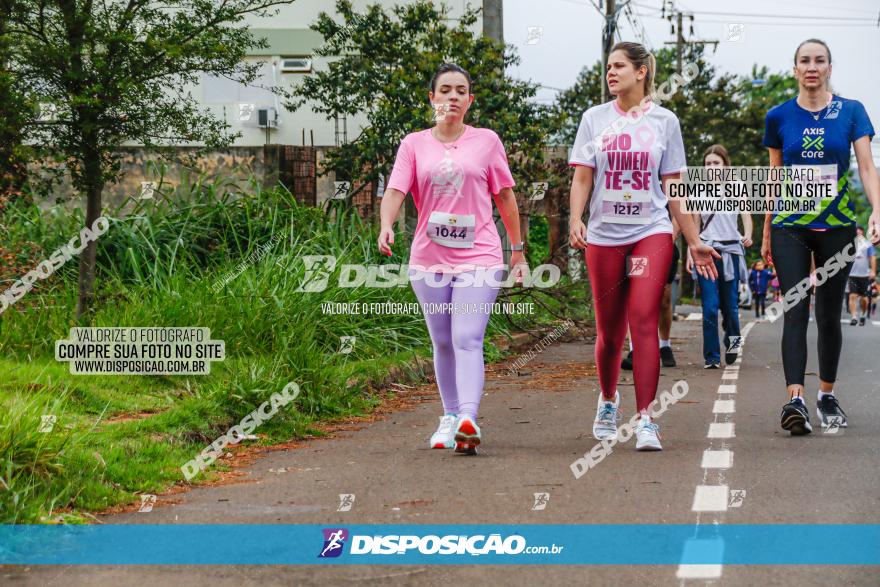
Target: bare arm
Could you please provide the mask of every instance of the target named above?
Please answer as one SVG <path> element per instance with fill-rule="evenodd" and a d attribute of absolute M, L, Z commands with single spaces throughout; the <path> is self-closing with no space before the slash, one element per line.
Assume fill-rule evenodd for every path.
<path fill-rule="evenodd" d="M 513 189 L 508 187 L 501 190 L 494 198 L 497 207 L 511 243 L 516 244 L 523 243 L 518 205 Z M 524 251 L 512 251 L 510 259 L 510 267 L 515 268 L 519 265 L 525 264 Z"/>
<path fill-rule="evenodd" d="M 493 197 L 508 235 L 512 243 L 517 244 L 522 242 L 520 221 L 518 205 L 512 188 L 505 188 Z"/>
<path fill-rule="evenodd" d="M 869 201 L 872 206 L 872 212 L 869 218 L 867 235 L 870 241 L 876 244 L 880 241 L 880 180 L 872 155 L 869 136 L 864 136 L 854 141 L 854 148 L 859 171 L 859 175 Z"/>
<path fill-rule="evenodd" d="M 570 193 L 570 245 L 575 248 L 584 249 L 588 246 L 585 240 L 586 234 L 586 227 L 581 219 L 589 199 L 593 184 L 594 169 L 588 166 L 578 165 L 575 170 Z"/>
<path fill-rule="evenodd" d="M 743 243 L 745 247 L 750 247 L 753 243 L 752 239 L 753 229 L 753 221 L 751 216 L 752 215 L 746 212 L 741 213 L 741 217 L 743 225 Z"/>
<path fill-rule="evenodd" d="M 380 209 L 380 219 L 381 223 L 380 234 L 378 238 L 378 245 L 381 253 L 391 257 L 392 252 L 390 246 L 394 243 L 393 224 L 398 215 L 402 204 L 406 196 L 403 192 L 395 189 L 386 189 L 382 198 Z"/>

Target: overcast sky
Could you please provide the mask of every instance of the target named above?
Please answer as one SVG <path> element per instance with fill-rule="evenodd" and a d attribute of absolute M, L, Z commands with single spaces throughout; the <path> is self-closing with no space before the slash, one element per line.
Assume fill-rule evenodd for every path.
<path fill-rule="evenodd" d="M 864 104 L 875 128 L 880 132 L 880 85 L 876 65 L 880 52 L 880 3 L 876 0 L 835 0 L 829 3 L 818 0 L 688 0 L 675 6 L 687 14 L 693 14 L 693 35 L 690 35 L 690 20 L 685 18 L 685 38 L 720 41 L 714 55 L 710 46 L 707 50 L 707 59 L 721 71 L 736 74 L 749 74 L 753 64 L 767 65 L 772 72 L 791 72 L 795 48 L 803 40 L 813 37 L 824 40 L 831 48 L 833 69 L 831 81 L 834 91 L 845 97 L 857 99 Z M 523 62 L 510 73 L 548 87 L 541 90 L 538 97 L 549 102 L 556 95 L 553 89 L 571 86 L 580 70 L 600 59 L 603 18 L 596 9 L 601 0 L 504 0 L 504 35 L 507 42 L 517 46 Z M 668 21 L 661 18 L 661 0 L 638 0 L 630 3 L 632 18 L 625 11 L 619 20 L 619 32 L 623 40 L 643 40 L 638 31 L 644 30 L 644 40 L 655 50 L 674 40 Z M 542 27 L 539 40 L 529 43 L 529 27 Z M 875 160 L 880 161 L 880 138 L 874 137 Z"/>

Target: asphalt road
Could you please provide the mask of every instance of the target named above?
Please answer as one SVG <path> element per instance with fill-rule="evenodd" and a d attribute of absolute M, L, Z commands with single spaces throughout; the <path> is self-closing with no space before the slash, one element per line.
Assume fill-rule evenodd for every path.
<path fill-rule="evenodd" d="M 577 480 L 569 464 L 597 444 L 590 434 L 597 392 L 590 343 L 576 341 L 548 347 L 513 376 L 500 364 L 489 374 L 479 422 L 485 439 L 477 458 L 428 449 L 427 439 L 438 421 L 439 401 L 427 401 L 335 438 L 309 441 L 299 448 L 271 453 L 248 466 L 245 482 L 198 489 L 172 497 L 180 503 L 158 504 L 153 510 L 106 517 L 104 523 L 129 524 L 252 524 L 459 523 L 562 524 L 578 523 L 775 524 L 880 523 L 880 362 L 880 322 L 863 327 L 843 325 L 845 338 L 837 393 L 851 426 L 836 433 L 794 437 L 779 428 L 779 412 L 787 397 L 780 367 L 781 322 L 751 324 L 738 369 L 702 370 L 700 320 L 675 321 L 672 338 L 679 366 L 661 370 L 661 391 L 684 379 L 689 393 L 659 419 L 664 450 L 657 453 L 638 453 L 630 440 Z M 10 585 L 327 585 L 350 584 L 379 585 L 502 584 L 507 587 L 538 585 L 879 585 L 880 568 L 861 566 L 726 566 L 692 568 L 675 566 L 406 566 L 35 567 L 2 569 L 0 583 Z M 816 391 L 815 328 L 811 327 L 807 393 L 814 424 Z M 625 420 L 633 414 L 634 402 L 631 373 L 624 373 L 620 389 Z M 340 494 L 355 494 L 351 511 L 338 511 Z M 534 493 L 549 493 L 545 509 L 536 511 Z M 743 325 L 753 322 L 752 312 L 741 312 Z M 792 536 L 791 549 L 799 549 L 798 536 Z M 434 394 L 430 386 L 412 393 Z M 678 308 L 687 315 L 696 308 Z"/>

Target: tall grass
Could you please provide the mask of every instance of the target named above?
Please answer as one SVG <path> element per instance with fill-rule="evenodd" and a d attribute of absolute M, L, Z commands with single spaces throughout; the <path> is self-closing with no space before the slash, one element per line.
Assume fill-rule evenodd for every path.
<path fill-rule="evenodd" d="M 95 326 L 208 327 L 212 338 L 226 341 L 226 360 L 213 363 L 211 375 L 186 377 L 71 376 L 54 359 L 54 341 L 68 337 L 76 305 L 77 261 L 76 257 L 0 315 L 0 369 L 10 372 L 0 380 L 0 522 L 35 522 L 59 511 L 94 510 L 135 499 L 138 492 L 157 492 L 181 479 L 179 466 L 291 380 L 303 389 L 295 402 L 259 428 L 267 443 L 305 434 L 314 421 L 364 412 L 379 400 L 370 393 L 369 381 L 382 381 L 390 368 L 430 352 L 430 342 L 421 315 L 324 314 L 321 302 L 417 302 L 410 287 L 338 287 L 338 267 L 347 264 L 377 265 L 406 262 L 399 254 L 392 259 L 377 254 L 375 227 L 341 207 L 326 211 L 301 205 L 284 188 L 265 189 L 253 180 L 240 186 L 215 178 L 192 176 L 156 199 L 129 202 L 125 210 L 105 210 L 111 228 L 98 239 Z M 2 219 L 1 244 L 10 249 L 17 242 L 38 242 L 47 256 L 79 233 L 84 223 L 81 211 L 18 204 L 7 209 Z M 333 255 L 338 265 L 325 292 L 296 292 L 305 278 L 304 255 Z M 37 433 L 39 416 L 49 409 L 69 415 L 51 434 Z M 218 289 L 214 285 L 239 272 L 238 264 L 259 251 L 260 258 Z M 488 336 L 506 332 L 505 318 L 492 316 Z M 147 410 L 154 415 L 112 423 L 106 419 Z M 341 336 L 356 337 L 352 353 L 340 353 Z M 407 250 L 406 238 L 398 238 L 396 250 Z M 547 303 L 560 303 L 550 295 Z"/>

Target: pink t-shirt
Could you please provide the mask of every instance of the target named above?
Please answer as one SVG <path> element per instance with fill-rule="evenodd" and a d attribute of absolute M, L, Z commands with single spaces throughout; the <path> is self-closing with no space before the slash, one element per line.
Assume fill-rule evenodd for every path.
<path fill-rule="evenodd" d="M 515 184 L 510 171 L 505 150 L 498 136 L 492 130 L 465 125 L 464 133 L 454 143 L 444 144 L 433 136 L 430 129 L 408 134 L 401 143 L 386 188 L 412 194 L 418 213 L 418 221 L 408 264 L 416 269 L 459 272 L 475 267 L 495 267 L 503 264 L 501 241 L 494 222 L 492 196 Z"/>

